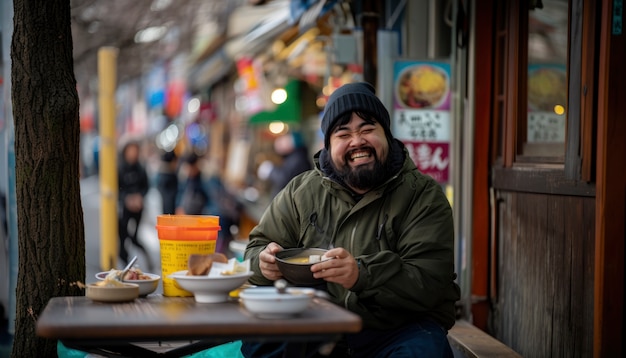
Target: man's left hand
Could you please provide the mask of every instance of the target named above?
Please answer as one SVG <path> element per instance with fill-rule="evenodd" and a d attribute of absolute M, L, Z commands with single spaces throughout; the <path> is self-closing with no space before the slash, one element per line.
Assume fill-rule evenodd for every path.
<path fill-rule="evenodd" d="M 328 282 L 332 282 L 342 285 L 344 288 L 349 289 L 354 286 L 359 276 L 359 270 L 355 259 L 348 251 L 343 248 L 333 248 L 324 255 L 326 257 L 331 257 L 332 259 L 323 261 L 312 266 L 311 270 L 314 274 L 314 278 L 321 278 Z"/>

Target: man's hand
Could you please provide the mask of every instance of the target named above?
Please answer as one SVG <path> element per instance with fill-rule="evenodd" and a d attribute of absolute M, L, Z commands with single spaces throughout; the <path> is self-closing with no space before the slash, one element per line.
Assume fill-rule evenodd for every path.
<path fill-rule="evenodd" d="M 283 249 L 281 246 L 274 242 L 269 243 L 264 250 L 260 252 L 259 257 L 259 268 L 263 276 L 268 279 L 274 281 L 282 277 L 282 275 L 277 266 L 276 261 L 275 254 Z"/>
<path fill-rule="evenodd" d="M 324 255 L 323 260 L 327 257 L 332 257 L 333 259 L 324 261 L 316 264 L 311 267 L 311 270 L 314 274 L 314 278 L 321 278 L 328 282 L 333 282 L 342 285 L 344 288 L 349 289 L 355 285 L 359 276 L 359 270 L 355 259 L 348 251 L 343 248 L 333 248 Z"/>

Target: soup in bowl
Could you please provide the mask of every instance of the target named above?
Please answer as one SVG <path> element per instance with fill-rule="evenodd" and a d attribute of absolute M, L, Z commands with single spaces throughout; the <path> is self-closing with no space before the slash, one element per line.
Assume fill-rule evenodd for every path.
<path fill-rule="evenodd" d="M 324 279 L 315 279 L 310 269 L 313 264 L 330 259 L 323 255 L 329 250 L 318 248 L 294 248 L 292 249 L 285 249 L 279 252 L 275 255 L 278 268 L 286 280 L 291 284 L 297 286 L 315 286 L 323 283 Z"/>

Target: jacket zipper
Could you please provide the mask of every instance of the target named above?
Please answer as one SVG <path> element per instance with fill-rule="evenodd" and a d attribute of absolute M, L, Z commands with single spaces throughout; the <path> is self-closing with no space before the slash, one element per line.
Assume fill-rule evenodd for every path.
<path fill-rule="evenodd" d="M 355 234 L 357 230 L 358 222 L 353 226 L 353 228 L 350 239 L 350 252 L 354 252 L 354 242 Z M 344 300 L 344 306 L 347 310 L 348 308 L 348 302 L 352 292 L 348 290 Z"/>

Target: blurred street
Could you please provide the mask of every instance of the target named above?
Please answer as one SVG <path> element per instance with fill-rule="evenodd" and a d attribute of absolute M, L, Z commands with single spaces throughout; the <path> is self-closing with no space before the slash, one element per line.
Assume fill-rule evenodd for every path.
<path fill-rule="evenodd" d="M 100 266 L 100 207 L 99 176 L 95 175 L 81 179 L 81 195 L 84 217 L 86 249 L 86 282 L 92 282 L 96 281 L 95 274 L 104 270 Z M 130 246 L 130 239 L 127 243 L 129 252 L 131 257 L 137 254 L 138 258 L 136 266 L 144 271 L 161 275 L 160 248 L 156 228 L 156 218 L 161 212 L 161 206 L 159 193 L 155 188 L 151 188 L 146 196 L 146 203 L 139 229 L 139 240 L 143 243 L 150 255 L 150 259 L 153 266 L 150 271 L 146 259 L 141 252 L 134 247 Z M 126 264 L 118 259 L 118 268 L 121 269 Z M 156 293 L 162 293 L 162 286 L 160 283 Z"/>

